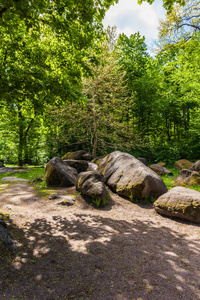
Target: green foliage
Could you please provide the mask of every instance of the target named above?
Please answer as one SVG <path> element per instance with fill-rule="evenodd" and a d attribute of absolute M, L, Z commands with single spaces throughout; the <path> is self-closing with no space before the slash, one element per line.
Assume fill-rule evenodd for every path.
<path fill-rule="evenodd" d="M 174 3 L 175 4 L 184 5 L 186 1 L 184 0 L 163 0 L 163 7 L 169 12 L 171 12 L 173 8 Z M 150 4 L 151 4 L 156 0 L 138 0 L 138 3 L 141 4 L 146 1 L 147 2 Z"/>
<path fill-rule="evenodd" d="M 185 7 L 176 7 L 163 23 L 160 29 L 160 35 L 166 36 L 172 32 L 178 37 L 178 46 L 165 49 L 155 57 L 150 57 L 143 37 L 138 32 L 128 37 L 122 34 L 116 39 L 116 28 L 108 28 L 105 35 L 102 34 L 102 20 L 107 9 L 116 1 L 112 0 L 76 1 L 24 0 L 26 1 L 3 1 L 0 6 L 0 27 L 1 33 L 0 56 L 0 157 L 5 163 L 32 164 L 43 164 L 54 156 L 61 156 L 67 152 L 83 149 L 99 156 L 115 150 L 129 152 L 137 157 L 142 156 L 153 162 L 164 160 L 169 163 L 182 158 L 193 160 L 200 158 L 199 120 L 200 71 L 199 66 L 200 50 L 199 19 L 195 12 L 199 12 L 199 1 L 187 2 Z M 163 0 L 163 5 L 170 11 L 174 3 L 183 5 L 184 1 Z M 188 21 L 191 28 L 196 28 L 191 35 L 191 30 L 182 31 L 184 20 Z M 176 34 L 175 26 L 181 27 L 180 36 Z M 183 40 L 185 34 L 189 34 L 190 38 Z M 165 45 L 160 43 L 162 50 Z M 146 0 L 151 4 L 153 0 Z M 170 45 L 174 42 L 169 39 Z"/>
<path fill-rule="evenodd" d="M 111 198 L 109 193 L 107 193 L 107 195 L 106 199 L 102 201 L 101 199 L 97 198 L 92 198 L 92 200 L 91 200 L 95 207 L 98 208 L 103 208 L 108 202 L 110 198 Z"/>
<path fill-rule="evenodd" d="M 145 199 L 140 199 L 134 198 L 132 194 L 131 194 L 129 198 L 130 198 L 131 202 L 136 203 L 140 204 L 138 203 L 144 204 L 153 203 L 155 202 L 155 198 L 154 198 L 151 196 L 145 197 Z"/>

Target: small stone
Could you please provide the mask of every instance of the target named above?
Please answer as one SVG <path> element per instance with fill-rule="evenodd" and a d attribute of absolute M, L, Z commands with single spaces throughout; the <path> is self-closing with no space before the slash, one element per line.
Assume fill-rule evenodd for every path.
<path fill-rule="evenodd" d="M 6 207 L 7 209 L 12 211 L 13 210 L 11 205 L 7 205 Z"/>
<path fill-rule="evenodd" d="M 59 193 L 54 193 L 56 194 L 49 195 L 48 198 L 50 200 L 60 199 L 64 197 L 64 195 Z"/>
<path fill-rule="evenodd" d="M 8 177 L 4 177 L 0 180 L 4 181 L 8 181 L 15 182 L 20 181 L 27 182 L 28 180 L 20 178 L 14 177 L 10 177 L 12 176 Z"/>
<path fill-rule="evenodd" d="M 74 197 L 70 196 L 65 196 L 63 197 L 61 202 L 57 202 L 57 205 L 64 205 L 71 206 L 75 204 L 75 202 L 76 202 Z"/>

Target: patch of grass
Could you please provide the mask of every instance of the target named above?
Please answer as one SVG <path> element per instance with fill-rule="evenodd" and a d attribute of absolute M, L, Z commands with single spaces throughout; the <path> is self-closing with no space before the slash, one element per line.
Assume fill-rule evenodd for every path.
<path fill-rule="evenodd" d="M 132 195 L 128 198 L 130 198 L 131 202 L 136 203 L 146 204 L 150 203 L 154 203 L 155 202 L 155 198 L 151 196 L 145 197 L 145 199 L 141 199 L 133 198 Z"/>
<path fill-rule="evenodd" d="M 6 221 L 7 220 L 10 218 L 10 214 L 9 213 L 5 213 L 1 211 L 0 212 L 0 220 Z"/>
<path fill-rule="evenodd" d="M 101 199 L 97 198 L 92 198 L 91 200 L 95 207 L 98 208 L 103 208 L 108 202 L 111 197 L 109 193 L 107 191 L 107 196 L 105 200 L 102 201 Z"/>
<path fill-rule="evenodd" d="M 15 173 L 11 175 L 8 176 L 13 176 L 19 178 L 21 178 L 29 180 L 29 182 L 30 182 L 39 177 L 40 176 L 44 176 L 45 174 L 45 169 L 42 167 L 38 168 L 40 167 L 34 168 L 34 166 L 31 170 L 27 170 L 27 172 L 17 173 Z"/>
<path fill-rule="evenodd" d="M 26 172 L 16 173 L 9 172 L 7 173 L 0 173 L 0 180 L 4 177 L 9 177 L 9 176 L 13 177 L 20 178 L 28 180 L 28 184 L 29 183 L 33 184 L 38 193 L 42 196 L 47 196 L 50 194 L 46 187 L 45 176 L 45 171 L 44 167 L 41 167 L 27 166 L 33 168 L 31 169 L 27 169 Z M 10 182 L 5 184 L 3 183 L 0 184 L 0 191 L 5 189 L 9 184 L 13 184 Z M 32 182 L 37 178 L 39 177 L 43 180 L 40 182 Z"/>
<path fill-rule="evenodd" d="M 176 176 L 171 177 L 167 175 L 163 175 L 165 176 L 160 176 L 163 180 L 168 190 L 173 189 L 171 188 L 175 187 L 174 183 L 173 182 L 176 177 Z"/>

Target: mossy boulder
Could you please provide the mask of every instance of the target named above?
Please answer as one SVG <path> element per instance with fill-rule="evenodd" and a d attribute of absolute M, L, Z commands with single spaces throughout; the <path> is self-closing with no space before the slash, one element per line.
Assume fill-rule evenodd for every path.
<path fill-rule="evenodd" d="M 91 162 L 97 165 L 101 164 L 100 163 L 106 155 L 103 156 L 94 158 Z"/>
<path fill-rule="evenodd" d="M 67 187 L 74 186 L 76 183 L 77 178 L 78 174 L 77 170 L 69 166 L 61 159 L 57 157 L 54 157 L 48 162 L 46 166 L 45 173 L 46 182 L 47 186 L 58 187 Z"/>
<path fill-rule="evenodd" d="M 184 169 L 179 171 L 179 176 L 174 180 L 174 184 L 178 186 L 187 186 L 200 185 L 200 174 L 199 172 L 186 169 Z"/>
<path fill-rule="evenodd" d="M 112 191 L 124 196 L 131 198 L 132 200 L 137 199 L 145 199 L 149 197 L 157 198 L 168 191 L 163 181 L 156 173 L 146 166 L 140 161 L 128 153 L 124 153 L 119 151 L 115 151 L 101 159 L 97 169 L 104 175 L 105 180 L 106 184 L 110 187 Z"/>
<path fill-rule="evenodd" d="M 175 162 L 174 168 L 177 169 L 190 169 L 188 168 L 192 167 L 193 163 L 188 160 L 184 159 L 180 159 L 182 160 L 177 160 L 179 161 Z"/>
<path fill-rule="evenodd" d="M 166 193 L 159 197 L 154 203 L 154 209 L 159 213 L 167 216 L 176 217 L 188 220 L 193 222 L 200 223 L 200 192 L 190 189 L 183 187 L 175 187 L 170 190 Z"/>
<path fill-rule="evenodd" d="M 92 161 L 93 157 L 90 153 L 86 153 L 82 155 L 82 160 L 91 161 Z"/>
<path fill-rule="evenodd" d="M 63 160 L 67 165 L 71 167 L 76 169 L 78 173 L 86 171 L 88 168 L 88 162 L 84 160 L 76 160 L 70 159 L 67 159 Z"/>
<path fill-rule="evenodd" d="M 67 152 L 62 158 L 63 160 L 67 159 L 80 160 L 82 159 L 82 154 L 83 156 L 86 152 L 83 150 L 77 150 L 79 151 L 71 152 Z"/>
<path fill-rule="evenodd" d="M 158 162 L 157 165 L 160 165 L 162 167 L 166 167 L 166 163 L 162 162 Z"/>
<path fill-rule="evenodd" d="M 200 172 L 200 160 L 196 162 L 190 167 L 190 170 Z"/>
<path fill-rule="evenodd" d="M 173 173 L 169 170 L 167 168 L 163 167 L 162 166 L 157 164 L 154 164 L 150 166 L 150 170 L 151 169 L 159 175 L 173 175 Z"/>
<path fill-rule="evenodd" d="M 78 175 L 78 177 L 76 185 L 76 189 L 89 198 L 96 206 L 105 205 L 107 201 L 107 192 L 104 183 L 104 178 L 102 174 L 96 171 L 86 171 L 88 172 L 83 172 Z"/>
<path fill-rule="evenodd" d="M 62 158 L 63 160 L 67 159 L 78 160 L 82 160 L 91 161 L 93 158 L 91 154 L 90 153 L 86 153 L 86 151 L 82 150 L 77 150 L 79 151 L 71 152 L 67 152 Z"/>

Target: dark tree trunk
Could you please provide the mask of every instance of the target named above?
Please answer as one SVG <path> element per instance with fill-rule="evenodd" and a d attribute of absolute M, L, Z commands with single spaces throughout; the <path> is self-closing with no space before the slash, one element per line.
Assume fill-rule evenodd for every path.
<path fill-rule="evenodd" d="M 18 128 L 19 140 L 18 157 L 18 166 L 23 166 L 23 141 L 24 143 L 23 138 L 23 119 L 22 114 L 20 109 L 18 109 L 18 113 L 19 123 Z"/>
<path fill-rule="evenodd" d="M 188 127 L 186 115 L 186 110 L 184 102 L 182 107 L 183 111 L 183 115 L 184 125 L 185 133 L 189 132 L 188 131 Z"/>

